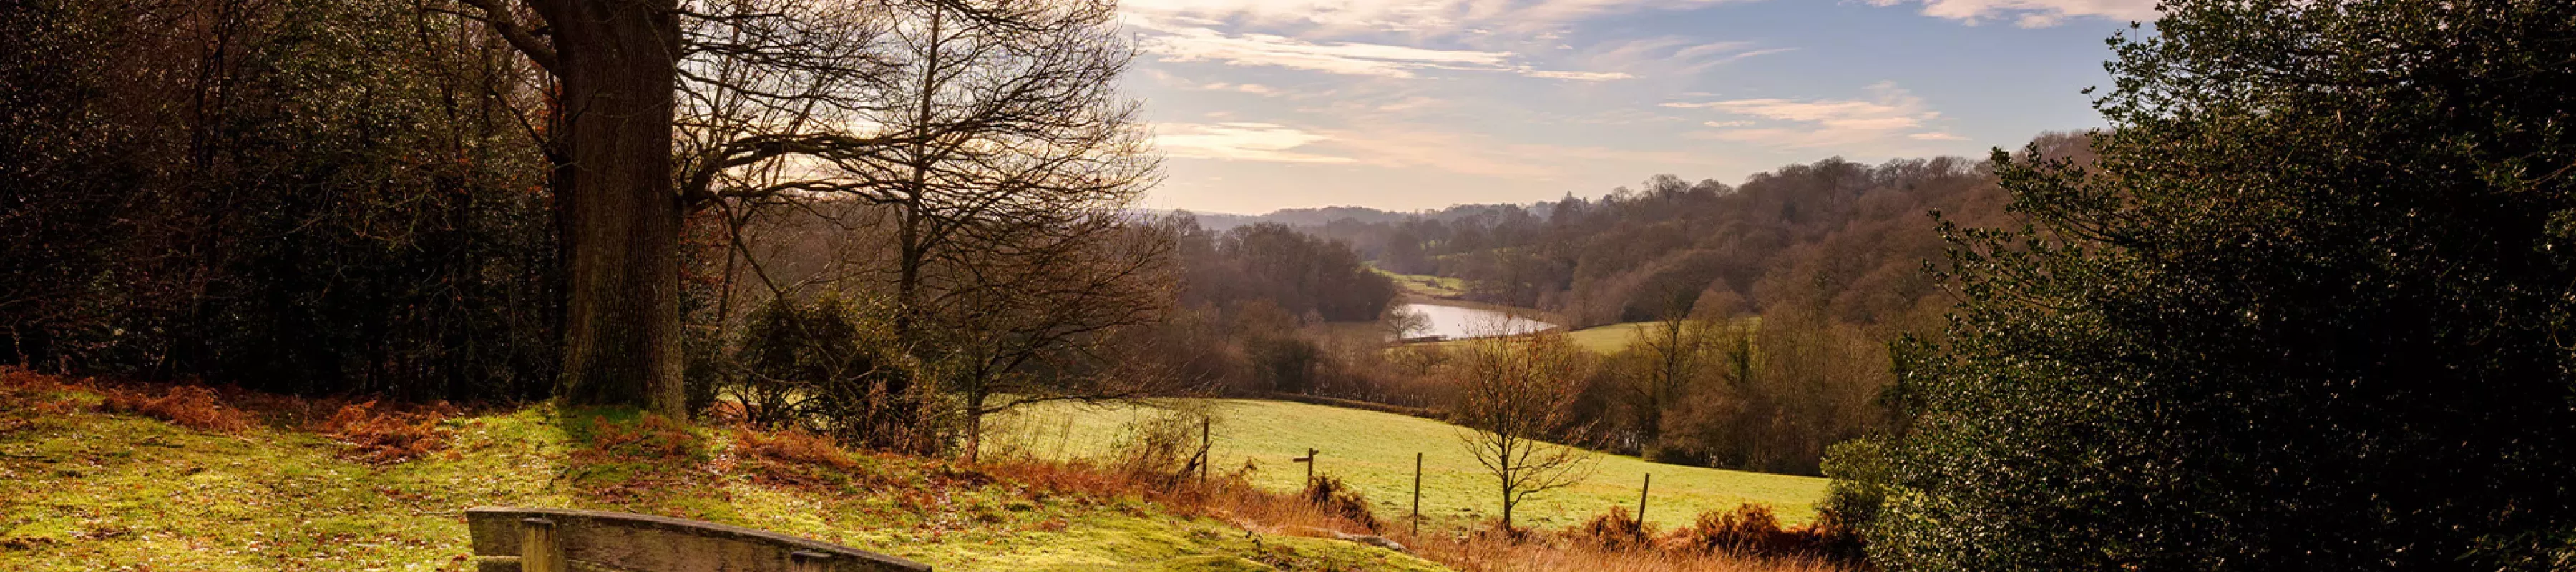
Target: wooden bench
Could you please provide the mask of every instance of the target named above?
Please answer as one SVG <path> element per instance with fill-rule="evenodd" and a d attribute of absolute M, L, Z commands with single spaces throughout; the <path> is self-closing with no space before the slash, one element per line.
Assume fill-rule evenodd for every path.
<path fill-rule="evenodd" d="M 833 544 L 747 528 L 698 521 L 627 513 L 566 509 L 479 507 L 465 511 L 479 572 L 928 572 L 929 565 Z"/>

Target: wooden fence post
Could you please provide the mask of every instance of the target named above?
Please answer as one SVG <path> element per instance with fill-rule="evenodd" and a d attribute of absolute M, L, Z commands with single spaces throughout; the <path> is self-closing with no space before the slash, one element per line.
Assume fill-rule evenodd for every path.
<path fill-rule="evenodd" d="M 1291 458 L 1291 462 L 1306 463 L 1306 478 L 1305 487 L 1312 487 L 1315 479 L 1315 469 L 1316 461 L 1319 451 L 1313 448 L 1309 448 L 1305 457 Z"/>
<path fill-rule="evenodd" d="M 555 534 L 555 523 L 545 518 L 526 518 L 521 520 L 520 566 L 521 572 L 569 572 Z"/>
<path fill-rule="evenodd" d="M 1203 460 L 1200 467 L 1200 481 L 1203 486 L 1208 481 L 1209 466 L 1213 464 L 1212 447 L 1212 419 L 1202 418 L 1202 443 L 1201 456 Z"/>
<path fill-rule="evenodd" d="M 1636 517 L 1636 522 L 1640 530 L 1644 529 L 1646 521 L 1645 516 L 1648 495 L 1651 487 L 1651 472 L 1644 475 L 1644 482 L 1641 488 L 1640 497 Z"/>
<path fill-rule="evenodd" d="M 1411 517 L 1412 525 L 1412 535 L 1419 537 L 1420 511 L 1421 498 L 1420 491 L 1423 468 L 1423 453 L 1417 451 L 1416 468 L 1413 485 Z"/>

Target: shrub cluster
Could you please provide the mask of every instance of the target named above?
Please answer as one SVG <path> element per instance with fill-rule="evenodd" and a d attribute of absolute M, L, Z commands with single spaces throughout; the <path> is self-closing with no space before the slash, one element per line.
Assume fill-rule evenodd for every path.
<path fill-rule="evenodd" d="M 1594 516 L 1565 533 L 1566 537 L 1577 544 L 1596 549 L 1613 551 L 1626 550 L 1653 549 L 1657 547 L 1657 541 L 1646 525 L 1625 507 L 1614 507 L 1609 510 Z"/>
<path fill-rule="evenodd" d="M 1362 494 L 1336 477 L 1325 475 L 1310 480 L 1300 496 L 1308 502 L 1323 508 L 1329 512 L 1374 531 L 1380 530 L 1382 523 L 1374 514 L 1370 504 Z"/>
<path fill-rule="evenodd" d="M 150 395 L 144 390 L 108 388 L 102 391 L 104 399 L 98 409 L 105 412 L 143 415 L 167 421 L 196 430 L 220 433 L 237 433 L 250 427 L 250 418 L 239 410 L 224 406 L 211 390 L 194 386 L 171 386 L 159 396 Z"/>
<path fill-rule="evenodd" d="M 452 432 L 441 424 L 454 413 L 442 403 L 409 411 L 391 407 L 379 407 L 376 401 L 345 405 L 315 428 L 320 432 L 351 447 L 342 456 L 373 464 L 390 464 L 420 458 L 430 453 L 446 449 Z"/>
<path fill-rule="evenodd" d="M 1562 538 L 1572 544 L 1593 550 L 1663 552 L 1681 555 L 1763 559 L 1794 559 L 1858 564 L 1862 559 L 1859 534 L 1829 515 L 1805 526 L 1785 527 L 1768 506 L 1745 503 L 1729 510 L 1712 510 L 1698 514 L 1693 523 L 1659 536 L 1650 524 L 1643 523 L 1625 507 L 1616 507 L 1594 516 L 1578 526 L 1561 533 Z"/>

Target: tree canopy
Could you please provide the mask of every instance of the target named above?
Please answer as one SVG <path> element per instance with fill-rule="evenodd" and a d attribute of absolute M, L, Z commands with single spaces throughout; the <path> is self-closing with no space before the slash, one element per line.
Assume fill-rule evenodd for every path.
<path fill-rule="evenodd" d="M 2112 127 L 2097 135 L 2093 161 L 1997 153 L 1997 170 L 2025 227 L 1975 230 L 1948 227 L 1961 299 L 1945 344 L 1915 344 L 1893 396 L 1912 416 L 1906 432 L 1892 439 L 1889 500 L 1873 532 L 1874 554 L 1891 569 L 2057 570 L 2534 569 L 2566 566 L 2576 508 L 2576 355 L 2569 350 L 2576 270 L 2575 119 L 2576 3 L 2508 0 L 2174 0 L 2152 30 L 2113 38 L 2115 86 L 2096 103 Z"/>

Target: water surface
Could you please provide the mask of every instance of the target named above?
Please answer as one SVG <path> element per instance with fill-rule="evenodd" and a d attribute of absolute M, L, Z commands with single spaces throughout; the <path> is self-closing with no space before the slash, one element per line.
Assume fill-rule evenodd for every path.
<path fill-rule="evenodd" d="M 1423 314 L 1429 318 L 1429 328 L 1408 333 L 1408 337 L 1437 336 L 1447 339 L 1455 339 L 1501 335 L 1512 335 L 1535 332 L 1552 328 L 1556 325 L 1492 310 L 1422 303 L 1402 304 L 1403 309 Z"/>

